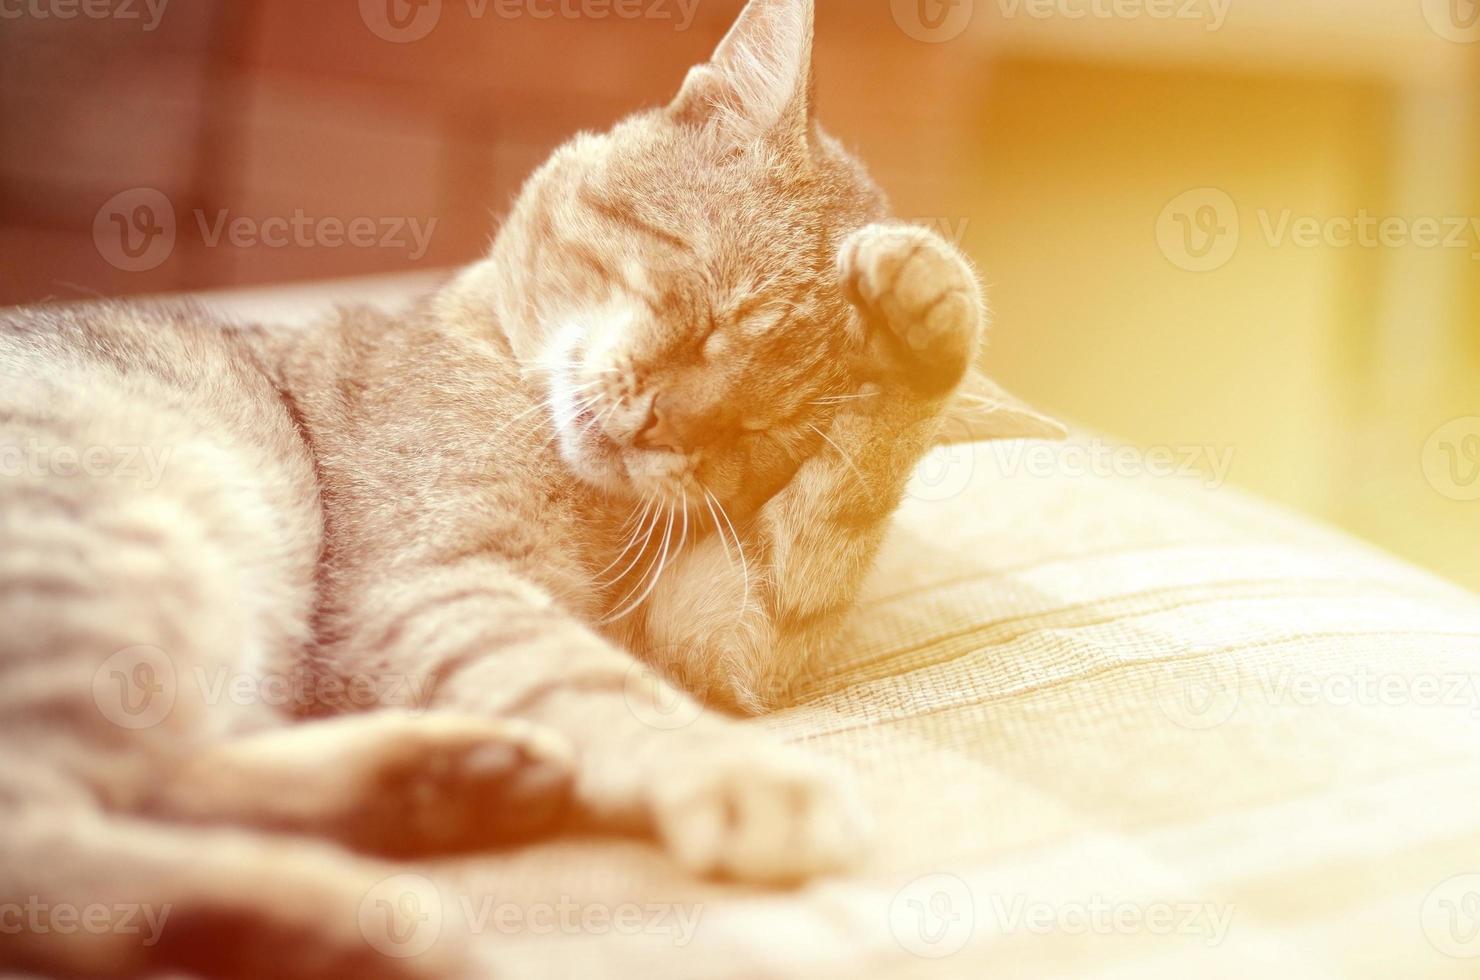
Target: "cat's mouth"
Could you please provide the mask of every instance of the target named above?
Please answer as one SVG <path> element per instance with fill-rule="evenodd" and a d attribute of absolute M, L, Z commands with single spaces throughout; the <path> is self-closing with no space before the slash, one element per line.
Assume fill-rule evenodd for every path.
<path fill-rule="evenodd" d="M 623 492 L 637 499 L 656 499 L 677 507 L 684 499 L 703 498 L 703 489 L 698 477 L 700 454 L 642 448 L 613 437 L 601 423 L 602 413 L 598 407 L 579 411 L 565 422 L 562 433 L 563 455 L 578 475 L 596 485 Z"/>
<path fill-rule="evenodd" d="M 654 500 L 678 508 L 686 501 L 703 500 L 706 492 L 700 473 L 711 448 L 646 445 L 641 437 L 653 410 L 654 397 L 624 383 L 616 369 L 591 367 L 574 348 L 565 348 L 557 366 L 550 374 L 547 400 L 559 453 L 574 475 L 593 486 L 637 500 Z"/>

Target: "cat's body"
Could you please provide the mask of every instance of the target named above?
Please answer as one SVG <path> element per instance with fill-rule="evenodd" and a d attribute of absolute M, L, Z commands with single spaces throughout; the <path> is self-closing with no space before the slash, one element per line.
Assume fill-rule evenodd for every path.
<path fill-rule="evenodd" d="M 177 919 L 152 946 L 133 936 L 24 933 L 15 961 L 54 972 L 126 974 L 163 965 L 245 977 L 268 971 L 262 951 L 292 943 L 272 974 L 435 975 L 445 964 L 432 955 L 401 962 L 368 949 L 354 916 L 375 869 L 313 835 L 381 856 L 435 853 L 514 840 L 550 823 L 573 792 L 575 814 L 602 824 L 655 832 L 688 868 L 764 882 L 800 878 L 846 865 L 861 847 L 861 819 L 845 788 L 826 769 L 646 676 L 646 663 L 712 707 L 753 713 L 791 700 L 854 596 L 914 464 L 927 449 L 977 350 L 985 314 L 973 272 L 955 249 L 929 232 L 885 223 L 883 199 L 856 164 L 814 127 L 810 112 L 811 2 L 754 0 L 711 64 L 697 69 L 674 105 L 566 147 L 530 182 L 488 258 L 404 316 L 349 310 L 308 330 L 215 325 L 197 312 L 116 305 L 25 312 L 0 319 L 0 446 L 22 446 L 32 464 L 0 486 L 0 809 L 11 827 L 0 844 L 0 899 L 171 904 Z M 62 465 L 69 449 L 115 451 L 112 466 Z M 136 473 L 115 452 L 148 447 L 159 467 Z M 269 697 L 301 681 L 311 697 Z"/>

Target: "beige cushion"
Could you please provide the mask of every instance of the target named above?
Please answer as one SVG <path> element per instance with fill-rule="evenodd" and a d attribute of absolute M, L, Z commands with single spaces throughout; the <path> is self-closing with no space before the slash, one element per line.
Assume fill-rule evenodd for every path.
<path fill-rule="evenodd" d="M 688 881 L 651 845 L 623 840 L 560 840 L 505 856 L 450 863 L 436 872 L 449 928 L 472 926 L 490 963 L 517 977 L 1188 977 L 1412 978 L 1477 976 L 1480 952 L 1480 913 L 1467 919 L 1480 886 L 1480 600 L 1353 541 L 1193 479 L 1077 475 L 1085 455 L 1051 466 L 1062 450 L 1020 443 L 943 449 L 905 507 L 838 656 L 803 704 L 757 723 L 854 769 L 878 823 L 878 843 L 854 874 L 783 895 Z M 698 919 L 692 935 L 682 933 L 673 908 Z"/>
<path fill-rule="evenodd" d="M 1480 972 L 1480 600 L 1349 539 L 1195 479 L 1089 476 L 1088 453 L 1014 443 L 945 449 L 922 470 L 851 627 L 801 705 L 756 723 L 852 768 L 878 823 L 877 845 L 853 875 L 782 894 L 689 881 L 650 843 L 617 839 L 559 840 L 502 855 L 403 869 L 435 880 L 441 901 L 427 906 L 427 926 L 475 932 L 489 966 L 510 977 L 1080 978 L 1472 978 Z M 211 300 L 254 316 L 302 312 L 326 297 L 396 298 L 398 283 L 340 283 L 318 295 L 262 294 Z"/>

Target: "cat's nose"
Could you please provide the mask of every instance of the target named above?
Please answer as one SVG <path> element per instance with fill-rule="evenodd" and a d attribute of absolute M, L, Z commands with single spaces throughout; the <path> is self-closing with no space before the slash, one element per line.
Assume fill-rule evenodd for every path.
<path fill-rule="evenodd" d="M 636 444 L 641 448 L 685 453 L 708 443 L 719 433 L 723 426 L 715 411 L 689 407 L 671 392 L 664 391 L 655 396 L 645 427 L 638 433 Z"/>

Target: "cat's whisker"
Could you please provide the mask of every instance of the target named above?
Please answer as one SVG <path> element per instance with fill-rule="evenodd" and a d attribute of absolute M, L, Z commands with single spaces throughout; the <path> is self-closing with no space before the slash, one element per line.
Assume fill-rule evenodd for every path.
<path fill-rule="evenodd" d="M 733 568 L 737 565 L 737 559 L 731 552 L 729 536 L 716 511 L 714 506 L 712 493 L 705 488 L 706 504 L 715 527 L 716 532 L 722 543 L 727 560 Z M 743 621 L 749 605 L 748 575 L 741 599 L 740 608 L 736 617 L 736 623 Z M 739 564 L 744 572 L 743 560 Z"/>
<path fill-rule="evenodd" d="M 739 558 L 743 579 L 743 595 L 740 619 L 744 619 L 745 615 L 749 612 L 751 600 L 751 578 L 741 538 L 722 502 L 706 489 L 706 494 L 723 517 L 730 530 Z"/>
<path fill-rule="evenodd" d="M 827 406 L 841 404 L 849 402 L 869 399 L 875 396 L 871 393 L 858 393 L 860 394 L 848 395 L 827 396 L 813 401 L 810 404 L 818 406 Z"/>
<path fill-rule="evenodd" d="M 600 588 L 604 590 L 611 587 L 624 580 L 637 566 L 646 554 L 661 520 L 662 506 L 652 506 L 657 503 L 656 498 L 650 498 L 650 522 L 646 512 L 640 528 L 646 524 L 647 530 L 641 546 L 634 553 L 630 562 L 618 573 L 601 583 Z M 622 602 L 635 592 L 642 582 L 640 577 L 638 585 L 630 588 L 627 594 L 623 596 Z"/>
<path fill-rule="evenodd" d="M 636 507 L 619 532 L 625 536 L 630 527 L 631 533 L 624 548 L 609 565 L 594 574 L 591 578 L 598 580 L 612 570 L 626 557 L 637 544 L 637 540 L 641 535 L 642 529 L 653 506 L 653 498 L 648 497 L 644 506 Z M 642 517 L 637 517 L 640 511 Z"/>
<path fill-rule="evenodd" d="M 619 407 L 619 403 L 613 403 L 603 412 L 597 415 L 593 416 L 592 420 L 583 427 L 582 432 L 583 436 L 588 435 L 594 430 L 602 426 L 609 419 L 613 416 Z"/>
<path fill-rule="evenodd" d="M 519 423 L 547 408 L 552 416 L 558 411 L 555 401 L 555 396 L 551 395 L 530 408 L 518 414 L 503 425 L 490 436 L 490 440 L 497 439 Z M 584 394 L 588 389 L 596 386 L 599 382 L 594 382 L 572 391 L 572 395 Z M 540 422 L 536 429 L 548 423 L 548 419 Z"/>
<path fill-rule="evenodd" d="M 578 401 L 568 406 L 563 416 L 556 421 L 552 412 L 552 420 L 555 426 L 555 435 L 558 436 L 560 430 L 574 422 L 600 402 L 602 396 L 594 395 Z M 548 447 L 549 441 L 544 445 Z"/>
<path fill-rule="evenodd" d="M 659 584 L 672 556 L 681 552 L 686 542 L 688 533 L 688 520 L 687 495 L 685 490 L 682 512 L 683 518 L 681 535 L 675 547 L 673 543 L 672 534 L 675 518 L 674 510 L 670 507 L 668 522 L 660 548 L 655 570 L 652 574 L 645 591 L 612 621 L 617 621 L 634 612 L 644 604 Z M 640 579 L 638 587 L 643 583 Z"/>
<path fill-rule="evenodd" d="M 545 400 L 520 413 L 503 425 L 490 436 L 490 440 L 498 438 L 514 426 L 545 408 L 551 408 L 549 401 Z"/>
<path fill-rule="evenodd" d="M 807 426 L 831 446 L 846 462 L 860 482 L 866 485 L 867 481 L 865 480 L 861 471 L 852 458 L 825 432 L 812 423 L 807 423 Z"/>
<path fill-rule="evenodd" d="M 683 548 L 686 543 L 689 529 L 689 504 L 687 490 L 681 488 L 682 498 L 682 514 L 683 518 L 682 533 L 677 549 L 678 553 L 681 554 Z"/>
<path fill-rule="evenodd" d="M 726 558 L 732 565 L 736 562 L 731 553 L 729 538 L 720 522 L 719 518 L 714 509 L 712 493 L 704 487 L 705 503 L 715 527 L 716 533 L 720 537 Z"/>
<path fill-rule="evenodd" d="M 620 612 L 612 614 L 602 621 L 603 626 L 622 620 L 637 610 L 650 596 L 657 587 L 667 563 L 675 518 L 673 509 L 669 508 L 668 519 L 658 557 L 639 580 L 635 588 L 628 595 L 642 587 L 643 581 L 648 581 L 647 587 L 638 598 L 627 605 Z M 624 595 L 623 602 L 628 598 Z"/>
<path fill-rule="evenodd" d="M 574 375 L 602 379 L 620 373 L 619 369 L 613 368 L 593 370 L 579 367 L 572 364 L 563 364 L 553 365 L 521 362 L 519 373 L 526 376 L 543 374 L 549 376 L 568 377 Z"/>
<path fill-rule="evenodd" d="M 563 429 L 574 422 L 587 412 L 599 404 L 603 396 L 597 393 L 569 407 L 565 416 L 554 423 L 551 434 L 541 446 L 538 451 L 542 453 L 560 438 Z"/>

